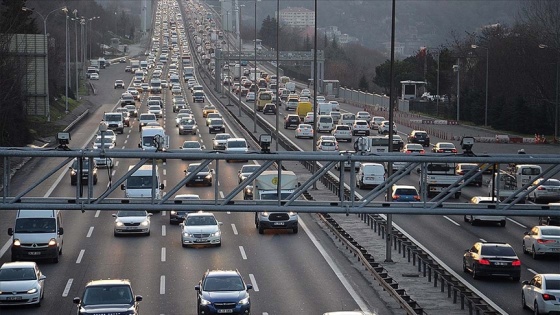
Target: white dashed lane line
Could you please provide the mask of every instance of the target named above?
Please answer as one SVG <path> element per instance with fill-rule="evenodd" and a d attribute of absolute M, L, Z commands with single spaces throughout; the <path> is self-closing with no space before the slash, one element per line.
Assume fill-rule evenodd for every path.
<path fill-rule="evenodd" d="M 97 210 L 94 216 L 95 218 L 99 217 L 99 216 L 101 212 L 100 210 Z"/>
<path fill-rule="evenodd" d="M 92 233 L 93 233 L 94 227 L 92 227 L 94 226 L 90 227 L 86 236 L 87 238 L 91 237 Z"/>
<path fill-rule="evenodd" d="M 233 224 L 231 224 L 234 235 L 238 235 L 238 232 L 236 228 L 236 225 L 232 223 Z"/>
<path fill-rule="evenodd" d="M 62 297 L 67 297 L 68 295 L 73 282 L 73 280 L 71 277 L 67 282 L 67 283 L 64 290 L 62 294 Z"/>
<path fill-rule="evenodd" d="M 164 246 L 161 250 L 161 261 L 164 262 L 166 261 L 166 249 Z"/>
<path fill-rule="evenodd" d="M 80 252 L 76 261 L 76 264 L 80 264 L 83 258 L 83 256 L 85 252 L 85 250 L 83 249 L 81 250 L 80 251 Z"/>
<path fill-rule="evenodd" d="M 163 274 L 160 278 L 160 294 L 165 294 L 165 277 Z"/>
<path fill-rule="evenodd" d="M 162 229 L 161 230 L 162 236 L 166 236 L 166 225 L 162 225 Z"/>
<path fill-rule="evenodd" d="M 239 246 L 239 248 L 241 255 L 244 260 L 247 260 L 247 256 L 244 250 L 243 246 Z"/>
<path fill-rule="evenodd" d="M 460 224 L 456 222 L 456 221 L 452 219 L 447 216 L 442 216 L 449 221 L 457 226 L 460 226 Z"/>
<path fill-rule="evenodd" d="M 253 285 L 253 289 L 256 293 L 257 292 L 259 291 L 259 289 L 254 276 L 253 274 L 249 274 L 249 277 L 251 281 L 252 287 Z"/>

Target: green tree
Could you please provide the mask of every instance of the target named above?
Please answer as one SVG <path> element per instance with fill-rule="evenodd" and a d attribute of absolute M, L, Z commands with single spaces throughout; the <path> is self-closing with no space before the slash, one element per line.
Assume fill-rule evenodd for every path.
<path fill-rule="evenodd" d="M 362 76 L 360 78 L 358 88 L 359 86 L 359 90 L 369 92 L 369 83 L 365 75 L 366 74 L 362 74 Z"/>

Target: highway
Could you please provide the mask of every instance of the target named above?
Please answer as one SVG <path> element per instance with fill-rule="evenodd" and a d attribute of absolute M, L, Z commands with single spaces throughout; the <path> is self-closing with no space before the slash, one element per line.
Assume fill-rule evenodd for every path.
<path fill-rule="evenodd" d="M 254 290 L 250 291 L 253 314 L 316 314 L 336 310 L 375 310 L 377 314 L 399 314 L 399 309 L 384 300 L 381 293 L 353 266 L 324 232 L 313 215 L 300 215 L 300 234 L 272 230 L 260 236 L 254 226 L 254 213 L 216 213 L 218 220 L 222 222 L 223 246 L 214 248 L 181 248 L 179 226 L 170 225 L 168 212 L 154 213 L 150 236 L 113 237 L 113 212 L 88 211 L 84 213 L 65 211 L 64 216 L 64 247 L 59 264 L 41 263 L 40 267 L 47 276 L 47 290 L 40 310 L 30 307 L 3 307 L 1 314 L 72 314 L 77 312 L 71 298 L 80 295 L 86 283 L 93 279 L 126 278 L 131 280 L 135 293 L 144 296 L 140 306 L 141 314 L 195 314 L 196 298 L 194 287 L 207 269 L 238 269 L 246 282 L 253 284 Z M 557 257 L 535 260 L 522 254 L 521 241 L 524 232 L 537 223 L 537 219 L 529 217 L 509 217 L 506 226 L 472 226 L 459 216 L 393 215 L 394 222 L 456 272 L 510 314 L 521 314 L 520 299 L 521 283 L 498 279 L 474 280 L 462 271 L 462 254 L 478 240 L 509 242 L 514 247 L 522 262 L 522 279 L 529 279 L 533 273 L 560 273 L 560 264 Z M 125 64 L 115 64 L 101 71 L 100 80 L 95 82 L 97 93 L 88 99 L 100 107 L 72 131 L 71 148 L 91 147 L 91 138 L 97 131 L 103 112 L 110 111 L 117 105 L 122 90 L 112 88 L 116 78 L 131 82 L 132 74 L 124 72 Z M 245 138 L 245 131 L 226 112 L 236 115 L 237 107 L 222 106 L 223 99 L 215 99 L 208 89 L 206 103 L 190 104 L 201 132 L 196 135 L 178 136 L 169 89 L 164 89 L 165 110 L 160 122 L 170 136 L 170 147 L 176 149 L 186 140 L 199 140 L 206 149 L 211 149 L 214 135 L 209 133 L 202 115 L 202 107 L 208 103 L 216 104 L 226 119 L 226 132 Z M 237 172 L 243 163 L 222 163 L 211 187 L 184 187 L 178 193 L 194 193 L 205 199 L 214 199 L 216 188 L 220 199 L 237 186 Z M 59 163 L 62 159 L 34 159 L 17 172 L 12 181 L 10 195 L 15 195 L 39 179 L 45 171 Z M 30 196 L 74 197 L 76 188 L 70 185 L 69 171 L 65 167 L 31 192 Z M 99 182 L 94 188 L 94 196 L 99 196 L 107 187 L 111 178 L 120 178 L 136 160 L 120 159 L 112 170 L 99 169 Z M 168 160 L 159 164 L 165 186 L 170 188 L 183 178 L 188 161 Z M 123 135 L 117 135 L 117 148 L 136 148 L 140 140 L 138 122 L 135 118 Z M 515 153 L 517 145 L 476 144 L 474 152 Z M 313 142 L 309 139 L 295 139 L 293 130 L 283 130 L 281 121 L 279 131 L 290 138 L 303 151 L 312 151 Z M 0 263 L 10 261 L 10 236 L 0 232 Z M 472 196 L 487 195 L 487 187 L 467 187 L 458 202 L 467 202 Z M 15 211 L 7 211 L 1 214 L 0 230 L 5 231 L 14 223 Z M 531 145 L 531 153 L 556 153 L 552 146 Z M 413 173 L 399 183 L 418 186 L 419 176 Z M 355 112 L 361 108 L 341 103 L 341 111 Z M 144 92 L 138 112 L 145 112 L 148 93 Z M 340 151 L 353 150 L 353 143 L 340 143 Z M 410 129 L 399 124 L 398 131 L 404 139 Z M 274 126 L 276 116 L 258 114 Z M 110 197 L 123 197 L 123 191 L 117 190 Z M 190 92 L 185 92 L 189 103 L 193 100 Z M 278 117 L 286 115 L 282 107 Z M 363 196 L 368 190 L 357 190 Z M 432 143 L 439 141 L 432 135 Z M 252 124 L 245 128 L 252 131 Z M 183 90 L 189 90 L 183 82 Z M 218 168 L 213 161 L 212 168 Z"/>

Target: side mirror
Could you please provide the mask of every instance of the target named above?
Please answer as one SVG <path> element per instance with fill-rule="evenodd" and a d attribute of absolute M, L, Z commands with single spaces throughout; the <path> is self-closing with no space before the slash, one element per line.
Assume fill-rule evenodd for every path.
<path fill-rule="evenodd" d="M 529 281 L 527 280 L 523 280 L 521 284 L 524 285 L 528 285 L 529 283 Z"/>
<path fill-rule="evenodd" d="M 142 148 L 141 144 L 139 142 L 138 147 L 138 148 Z"/>
<path fill-rule="evenodd" d="M 81 299 L 79 297 L 75 297 L 73 300 L 74 305 L 75 304 L 79 304 L 81 303 Z"/>
<path fill-rule="evenodd" d="M 149 213 L 146 215 L 151 216 L 153 215 L 153 213 Z"/>
<path fill-rule="evenodd" d="M 160 184 L 159 189 L 162 190 L 165 188 L 164 184 L 162 184 L 164 183 Z"/>
<path fill-rule="evenodd" d="M 117 216 L 117 214 L 111 214 L 113 215 L 111 216 L 116 218 Z"/>
<path fill-rule="evenodd" d="M 529 235 L 529 233 L 530 232 L 526 231 L 525 230 L 524 235 Z"/>
<path fill-rule="evenodd" d="M 135 296 L 135 301 L 138 302 L 142 301 L 143 299 L 143 297 L 139 295 Z"/>
<path fill-rule="evenodd" d="M 120 190 L 125 190 L 126 187 L 125 184 L 121 184 L 120 188 L 122 189 Z"/>
<path fill-rule="evenodd" d="M 214 169 L 210 169 L 210 173 L 214 173 Z"/>
<path fill-rule="evenodd" d="M 8 234 L 9 236 L 13 236 L 14 233 L 13 228 L 8 228 Z"/>
<path fill-rule="evenodd" d="M 248 290 L 254 289 L 253 288 L 252 284 L 248 284 L 246 285 L 247 289 Z"/>
<path fill-rule="evenodd" d="M 61 226 L 58 230 L 58 235 L 63 235 L 64 234 L 64 230 Z"/>
<path fill-rule="evenodd" d="M 196 291 L 200 291 L 200 285 L 196 285 L 195 288 Z"/>

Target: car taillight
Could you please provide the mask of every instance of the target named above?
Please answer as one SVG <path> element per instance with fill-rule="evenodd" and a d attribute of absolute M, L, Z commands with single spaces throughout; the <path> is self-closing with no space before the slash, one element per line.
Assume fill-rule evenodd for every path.
<path fill-rule="evenodd" d="M 404 153 L 409 154 L 413 152 L 410 150 L 406 150 L 406 152 Z"/>
<path fill-rule="evenodd" d="M 490 265 L 490 261 L 487 259 L 481 259 L 477 262 L 481 265 Z"/>
<path fill-rule="evenodd" d="M 543 294 L 542 295 L 543 300 L 548 301 L 556 300 L 556 297 L 555 296 L 550 294 L 545 293 Z"/>
<path fill-rule="evenodd" d="M 539 190 L 546 190 L 546 188 L 542 186 L 540 186 L 536 189 Z"/>
<path fill-rule="evenodd" d="M 512 263 L 512 266 L 521 266 L 521 262 L 518 258 L 516 261 L 515 259 Z"/>
<path fill-rule="evenodd" d="M 421 200 L 420 197 L 421 196 L 415 195 L 414 198 L 414 200 L 420 201 Z"/>
<path fill-rule="evenodd" d="M 457 153 L 457 150 L 456 149 L 452 149 L 452 153 Z"/>
<path fill-rule="evenodd" d="M 459 175 L 464 175 L 465 174 L 464 171 L 460 171 L 456 173 Z"/>
<path fill-rule="evenodd" d="M 442 153 L 445 151 L 441 149 L 438 149 L 437 151 L 438 153 Z"/>
<path fill-rule="evenodd" d="M 537 243 L 542 244 L 556 243 L 555 242 L 554 240 L 539 239 L 538 241 L 537 239 Z"/>
<path fill-rule="evenodd" d="M 393 195 L 393 200 L 397 200 L 401 197 L 399 195 Z"/>
<path fill-rule="evenodd" d="M 425 152 L 425 150 L 423 150 L 419 151 L 420 154 L 424 154 Z"/>

